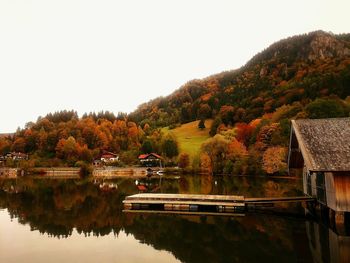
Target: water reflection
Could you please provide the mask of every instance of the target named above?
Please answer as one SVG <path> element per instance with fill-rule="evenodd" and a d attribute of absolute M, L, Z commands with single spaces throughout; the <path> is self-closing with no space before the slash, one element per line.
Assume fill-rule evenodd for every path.
<path fill-rule="evenodd" d="M 12 239 L 24 242 L 20 248 L 24 254 L 30 254 L 32 243 L 42 246 L 41 252 L 62 253 L 67 246 L 78 247 L 83 261 L 92 261 L 97 258 L 90 253 L 90 243 L 97 247 L 105 247 L 105 253 L 115 255 L 110 244 L 114 244 L 114 250 L 135 251 L 140 253 L 126 253 L 129 261 L 139 262 L 148 260 L 151 253 L 154 261 L 170 261 L 178 259 L 183 262 L 345 262 L 340 260 L 349 256 L 349 237 L 340 237 L 333 233 L 324 234 L 325 230 L 317 223 L 300 218 L 292 218 L 261 214 L 249 214 L 242 218 L 193 216 L 138 214 L 122 213 L 122 201 L 127 195 L 144 192 L 192 193 L 215 194 L 237 194 L 247 196 L 266 196 L 295 195 L 300 194 L 300 181 L 258 179 L 203 176 L 183 177 L 104 180 L 87 181 L 22 178 L 15 180 L 0 180 L 0 209 L 6 209 L 8 212 L 0 212 L 0 224 L 1 230 L 0 247 L 1 251 L 0 259 L 8 259 L 14 256 L 8 246 Z M 18 228 L 18 230 L 9 232 L 10 228 Z M 42 235 L 32 237 L 36 232 Z M 86 246 L 86 252 L 80 245 Z M 9 215 L 14 221 L 10 222 Z M 144 245 L 139 247 L 139 242 Z"/>

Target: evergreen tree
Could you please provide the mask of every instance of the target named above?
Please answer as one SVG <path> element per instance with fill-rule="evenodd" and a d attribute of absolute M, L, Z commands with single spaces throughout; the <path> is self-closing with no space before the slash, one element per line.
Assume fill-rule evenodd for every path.
<path fill-rule="evenodd" d="M 198 128 L 202 130 L 206 128 L 205 125 L 205 121 L 202 119 L 201 119 L 198 124 Z"/>

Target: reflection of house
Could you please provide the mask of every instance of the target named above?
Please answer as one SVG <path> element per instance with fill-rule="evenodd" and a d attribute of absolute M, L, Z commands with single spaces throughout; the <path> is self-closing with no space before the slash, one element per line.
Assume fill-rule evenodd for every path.
<path fill-rule="evenodd" d="M 0 168 L 0 177 L 9 177 L 14 178 L 12 177 L 17 177 L 18 171 L 18 169 L 12 168 Z"/>
<path fill-rule="evenodd" d="M 143 166 L 151 167 L 160 166 L 161 166 L 162 157 L 159 155 L 155 153 L 151 153 L 147 154 L 141 154 L 138 158 Z"/>
<path fill-rule="evenodd" d="M 350 212 L 350 118 L 340 118 L 336 119 L 292 120 L 289 153 L 288 161 L 290 172 L 293 168 L 302 169 L 303 175 L 303 183 L 304 193 L 308 195 L 316 198 L 321 207 L 331 208 L 330 214 L 335 213 L 335 219 L 344 222 L 346 215 L 344 212 Z"/>
<path fill-rule="evenodd" d="M 5 159 L 20 160 L 28 160 L 28 155 L 24 153 L 18 152 L 13 152 L 6 154 Z"/>
<path fill-rule="evenodd" d="M 5 158 L 3 155 L 0 155 L 0 166 L 4 165 L 6 159 Z"/>

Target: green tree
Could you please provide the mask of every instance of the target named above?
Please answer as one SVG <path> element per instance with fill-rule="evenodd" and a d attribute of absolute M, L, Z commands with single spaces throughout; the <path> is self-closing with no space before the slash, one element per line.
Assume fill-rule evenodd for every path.
<path fill-rule="evenodd" d="M 198 128 L 202 130 L 206 128 L 205 125 L 205 120 L 203 119 L 201 119 L 198 124 Z"/>
<path fill-rule="evenodd" d="M 328 118 L 345 117 L 346 115 L 343 105 L 339 101 L 332 99 L 316 99 L 316 100 L 312 102 L 306 106 L 306 111 L 308 115 L 308 117 L 312 119 L 323 118 Z"/>
<path fill-rule="evenodd" d="M 214 136 L 217 132 L 218 127 L 222 124 L 222 121 L 220 117 L 217 117 L 213 122 L 210 129 L 209 134 L 210 136 Z"/>
<path fill-rule="evenodd" d="M 178 144 L 176 140 L 173 136 L 169 135 L 167 135 L 163 140 L 161 147 L 163 153 L 166 157 L 171 158 L 172 158 L 178 155 Z"/>
<path fill-rule="evenodd" d="M 145 140 L 142 145 L 141 148 L 141 152 L 144 153 L 151 153 L 153 152 L 153 148 L 152 143 L 150 140 Z"/>

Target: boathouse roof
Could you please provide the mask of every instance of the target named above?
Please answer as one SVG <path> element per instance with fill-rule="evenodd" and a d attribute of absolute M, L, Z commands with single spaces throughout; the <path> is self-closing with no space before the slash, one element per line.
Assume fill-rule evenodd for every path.
<path fill-rule="evenodd" d="M 142 160 L 145 159 L 149 159 L 147 158 L 152 157 L 157 159 L 161 159 L 163 158 L 159 155 L 155 153 L 151 153 L 147 154 L 143 154 L 139 155 L 138 159 Z"/>
<path fill-rule="evenodd" d="M 315 171 L 350 171 L 350 118 L 333 118 L 331 119 L 306 119 L 292 120 L 292 130 L 294 133 L 298 142 L 306 167 L 310 170 Z"/>

